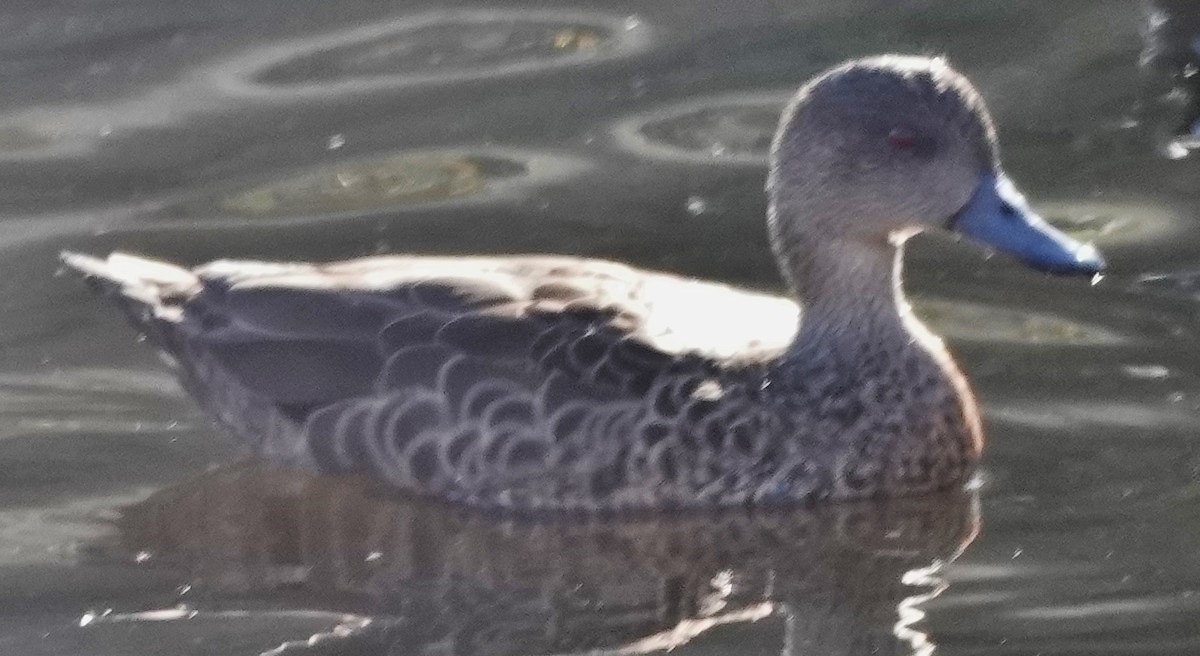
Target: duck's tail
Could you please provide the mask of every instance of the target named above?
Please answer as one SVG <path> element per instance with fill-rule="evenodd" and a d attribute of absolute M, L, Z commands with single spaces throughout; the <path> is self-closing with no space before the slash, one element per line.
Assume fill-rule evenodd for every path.
<path fill-rule="evenodd" d="M 109 299 L 122 309 L 134 326 L 160 346 L 171 350 L 171 326 L 178 323 L 182 316 L 182 304 L 201 290 L 203 286 L 200 278 L 187 269 L 169 263 L 116 252 L 103 259 L 83 254 L 64 251 L 59 256 L 66 269 L 81 275 L 98 294 Z"/>

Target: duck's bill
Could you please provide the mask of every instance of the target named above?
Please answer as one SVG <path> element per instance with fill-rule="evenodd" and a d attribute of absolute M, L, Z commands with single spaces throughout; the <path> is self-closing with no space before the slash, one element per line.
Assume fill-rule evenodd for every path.
<path fill-rule="evenodd" d="M 974 240 L 1015 257 L 1033 267 L 1048 272 L 1066 274 L 1072 273 L 1093 274 L 1104 269 L 1104 260 L 1092 245 L 1079 242 L 1049 224 L 1032 210 L 1025 199 L 1006 177 L 989 173 L 981 176 L 978 188 L 966 206 L 951 219 L 950 227 Z"/>

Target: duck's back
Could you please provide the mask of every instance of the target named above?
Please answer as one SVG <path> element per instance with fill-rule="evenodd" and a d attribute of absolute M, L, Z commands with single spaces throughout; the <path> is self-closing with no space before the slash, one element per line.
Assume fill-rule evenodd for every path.
<path fill-rule="evenodd" d="M 374 258 L 324 266 L 219 261 L 191 272 L 118 254 L 106 262 L 69 255 L 66 261 L 112 291 L 137 325 L 177 361 L 182 382 L 208 411 L 260 455 L 327 471 L 368 471 L 392 487 L 487 506 L 598 509 L 729 503 L 738 483 L 727 478 L 732 423 L 742 431 L 764 430 L 754 395 L 761 386 L 762 361 L 783 347 L 795 329 L 796 307 L 789 301 L 599 261 L 568 258 Z"/>

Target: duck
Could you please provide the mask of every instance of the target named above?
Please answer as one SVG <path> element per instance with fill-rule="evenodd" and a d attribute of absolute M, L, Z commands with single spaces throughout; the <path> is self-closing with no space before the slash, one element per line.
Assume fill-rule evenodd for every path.
<path fill-rule="evenodd" d="M 984 437 L 974 393 L 942 341 L 920 322 L 905 300 L 901 270 L 905 240 L 922 231 L 952 231 L 1051 274 L 1097 274 L 1105 264 L 1096 248 L 1065 235 L 1036 214 L 1001 167 L 995 126 L 979 92 L 943 58 L 885 55 L 849 61 L 821 73 L 801 87 L 783 111 L 769 154 L 767 235 L 790 298 L 600 260 L 558 255 L 460 256 L 388 255 L 325 263 L 218 261 L 191 268 L 120 252 L 101 258 L 65 251 L 60 260 L 123 310 L 137 329 L 168 357 L 183 386 L 213 419 L 257 455 L 282 465 L 332 474 L 366 475 L 384 490 L 492 511 L 537 512 L 603 512 L 828 503 L 931 493 L 968 484 L 980 458 Z"/>

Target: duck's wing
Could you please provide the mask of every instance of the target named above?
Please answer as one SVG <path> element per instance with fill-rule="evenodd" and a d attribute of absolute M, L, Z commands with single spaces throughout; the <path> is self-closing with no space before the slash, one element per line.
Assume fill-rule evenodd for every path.
<path fill-rule="evenodd" d="M 263 454 L 337 470 L 370 470 L 394 485 L 482 503 L 520 506 L 521 500 L 484 497 L 515 489 L 518 479 L 542 476 L 549 470 L 578 474 L 592 463 L 611 463 L 619 454 L 595 452 L 620 446 L 603 444 L 606 435 L 644 431 L 647 394 L 672 396 L 668 411 L 681 412 L 698 381 L 727 365 L 733 356 L 759 357 L 786 344 L 796 324 L 796 307 L 787 300 L 600 261 L 557 257 L 466 258 L 380 257 L 326 265 L 217 262 L 191 271 L 117 254 L 106 261 L 69 255 L 64 261 L 115 290 L 135 322 L 181 362 L 184 382 L 210 411 Z M 573 496 L 583 499 L 595 491 L 578 490 Z M 566 494 L 558 489 L 542 498 Z"/>
<path fill-rule="evenodd" d="M 736 288 L 723 284 L 642 270 L 609 261 L 555 256 L 467 257 L 381 256 L 328 264 L 282 264 L 251 262 L 218 261 L 195 270 L 202 280 L 220 282 L 240 291 L 262 288 L 321 290 L 345 293 L 395 292 L 412 286 L 443 289 L 446 294 L 463 299 L 463 310 L 514 303 L 543 317 L 556 311 L 603 310 L 629 327 L 629 332 L 667 354 L 698 354 L 720 360 L 776 352 L 790 344 L 798 323 L 798 306 L 788 298 Z"/>

